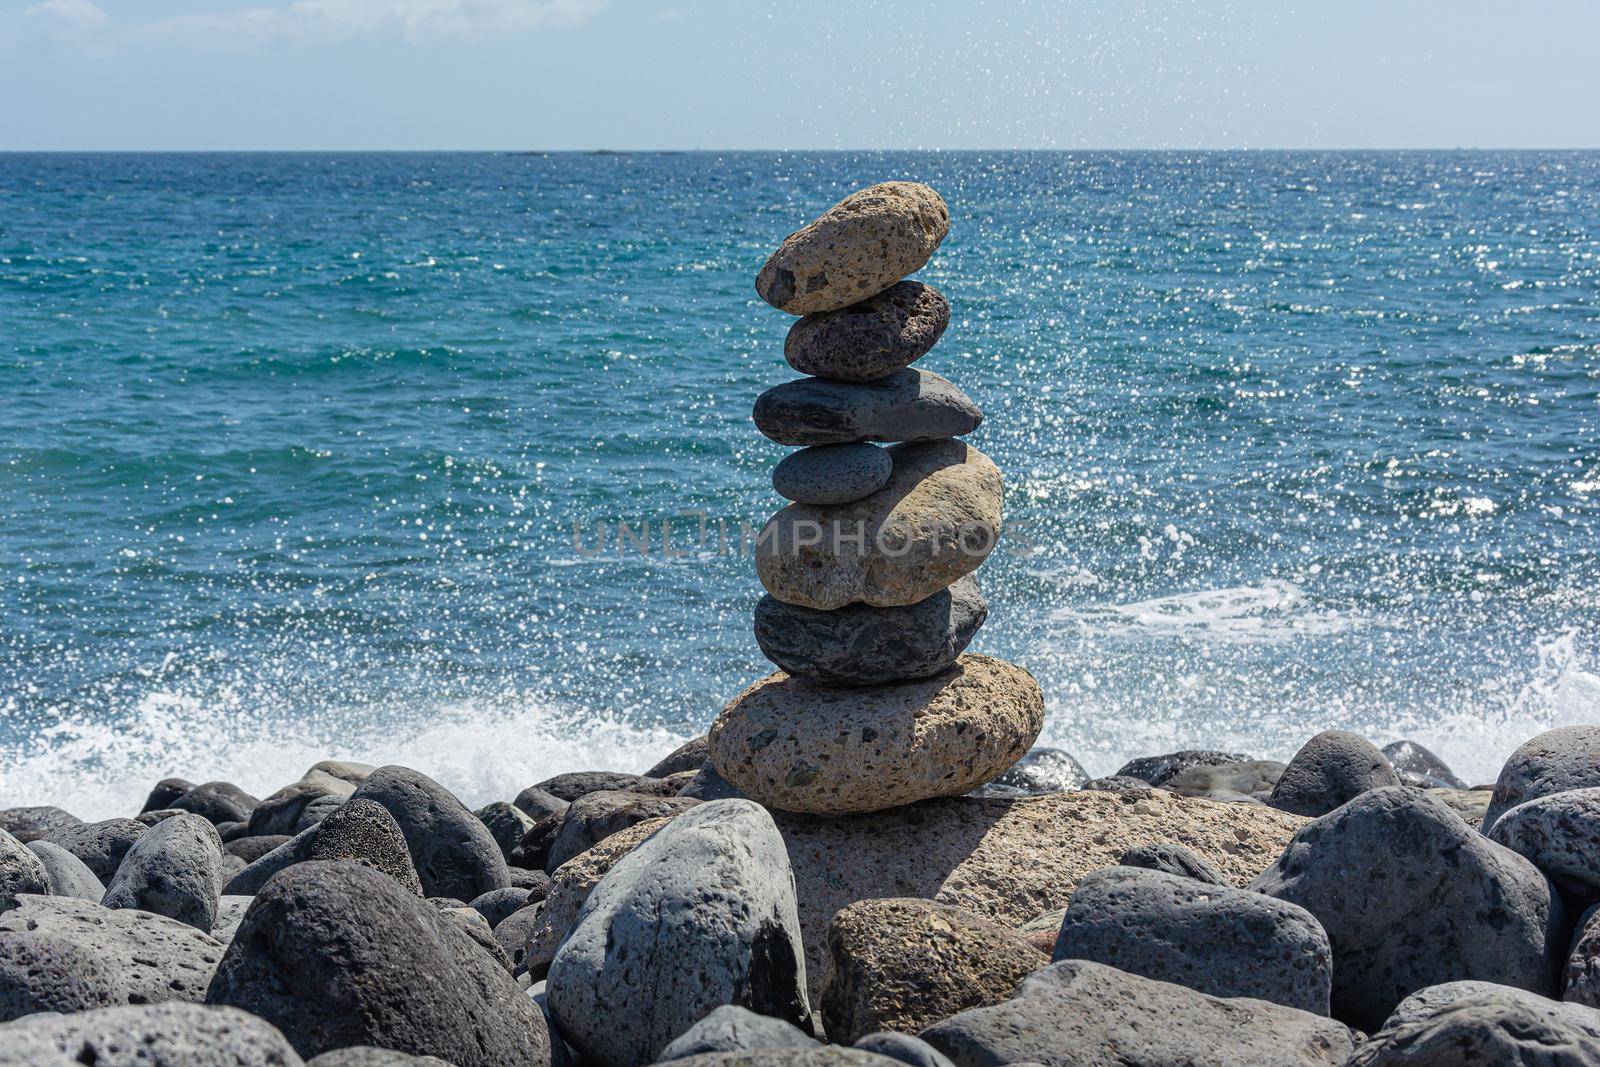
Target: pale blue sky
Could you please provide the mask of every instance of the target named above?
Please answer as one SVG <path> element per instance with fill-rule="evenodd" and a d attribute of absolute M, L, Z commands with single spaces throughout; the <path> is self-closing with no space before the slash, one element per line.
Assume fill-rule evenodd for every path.
<path fill-rule="evenodd" d="M 774 4 L 765 0 L 0 0 L 0 149 L 193 149 L 1233 147 L 1598 147 L 1600 139 L 1600 0 L 1481 3 L 1476 0 L 1154 0 L 1090 3 L 1073 0 L 820 0 Z"/>

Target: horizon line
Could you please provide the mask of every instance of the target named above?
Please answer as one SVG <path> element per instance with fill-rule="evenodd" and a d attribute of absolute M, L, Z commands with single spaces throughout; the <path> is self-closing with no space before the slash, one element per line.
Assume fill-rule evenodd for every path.
<path fill-rule="evenodd" d="M 690 147 L 618 148 L 610 147 L 550 148 L 511 147 L 489 148 L 357 148 L 296 147 L 248 148 L 0 148 L 0 155 L 172 155 L 201 154 L 228 155 L 311 154 L 550 155 L 763 154 L 978 154 L 982 153 L 1089 154 L 1128 153 L 1303 153 L 1498 152 L 1600 152 L 1600 146 L 1437 146 L 1342 147 L 1306 146 L 1237 147 L 1086 147 L 1064 148 L 1034 147 L 926 148 L 883 147 L 875 148 L 788 148 Z"/>

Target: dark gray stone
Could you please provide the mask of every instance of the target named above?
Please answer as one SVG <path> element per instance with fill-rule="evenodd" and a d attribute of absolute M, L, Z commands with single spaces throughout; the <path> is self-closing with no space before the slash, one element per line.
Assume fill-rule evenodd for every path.
<path fill-rule="evenodd" d="M 41 1015 L 0 1026 L 0 1067 L 286 1067 L 303 1067 L 303 1062 L 275 1027 L 242 1011 L 192 1004 L 166 1003 L 102 1008 L 69 1015 Z"/>
<path fill-rule="evenodd" d="M 1536 736 L 1518 748 L 1502 767 L 1482 828 L 1486 834 L 1504 812 L 1529 800 L 1568 790 L 1600 786 L 1600 725 L 1579 725 L 1555 729 Z"/>
<path fill-rule="evenodd" d="M 535 821 L 545 816 L 564 812 L 569 802 L 537 786 L 530 786 L 520 792 L 512 804 Z"/>
<path fill-rule="evenodd" d="M 108 909 L 137 909 L 169 917 L 206 933 L 212 929 L 223 884 L 221 868 L 221 841 L 213 826 L 198 814 L 180 813 L 150 829 L 131 847 L 107 888 L 101 902 Z"/>
<path fill-rule="evenodd" d="M 1085 960 L 1065 960 L 1038 971 L 1019 986 L 1016 996 L 1001 1004 L 963 1011 L 917 1035 L 960 1067 L 986 1067 L 1031 1062 L 1060 1067 L 1277 1067 L 1342 1064 L 1355 1047 L 1349 1029 L 1323 1016 L 1252 998 L 1216 998 L 1179 985 L 1152 980 Z"/>
<path fill-rule="evenodd" d="M 956 385 L 934 373 L 908 368 L 869 383 L 847 383 L 815 378 L 801 379 L 771 388 L 757 398 L 752 417 L 759 431 L 772 440 L 789 446 L 807 446 L 867 441 L 928 441 L 960 436 L 975 430 L 984 419 L 980 410 Z"/>
<path fill-rule="evenodd" d="M 249 896 L 255 894 L 273 875 L 286 868 L 309 859 L 318 828 L 312 827 L 247 864 L 243 870 L 231 876 L 224 884 L 223 894 Z"/>
<path fill-rule="evenodd" d="M 415 1056 L 373 1046 L 355 1046 L 330 1051 L 315 1057 L 307 1063 L 307 1067 L 454 1067 L 445 1061 L 432 1056 Z"/>
<path fill-rule="evenodd" d="M 1225 876 L 1201 856 L 1181 845 L 1166 843 L 1159 843 L 1151 845 L 1134 847 L 1125 852 L 1118 862 L 1121 866 L 1143 868 L 1178 876 L 1217 886 L 1227 886 L 1231 884 Z"/>
<path fill-rule="evenodd" d="M 1333 963 L 1327 936 L 1315 918 L 1301 907 L 1245 890 L 1143 868 L 1116 866 L 1086 874 L 1070 899 L 1053 952 L 1053 960 L 1086 959 L 1152 979 L 1179 984 L 1218 997 L 1253 997 L 1321 1015 L 1328 1015 Z"/>
<path fill-rule="evenodd" d="M 791 453 L 775 466 L 772 476 L 772 485 L 775 492 L 791 501 L 819 505 L 843 504 L 869 496 L 887 484 L 893 468 L 892 458 L 885 449 L 863 442 L 814 446 Z"/>
<path fill-rule="evenodd" d="M 1148 792 L 1155 788 L 1142 779 L 1121 775 L 1115 775 L 1091 779 L 1083 784 L 1081 788 L 1088 791 L 1100 791 L 1120 793 L 1129 793 Z"/>
<path fill-rule="evenodd" d="M 1578 921 L 1565 964 L 1560 985 L 1562 1000 L 1600 1010 L 1600 906 L 1592 906 L 1585 911 Z"/>
<path fill-rule="evenodd" d="M 560 828 L 551 843 L 545 870 L 553 872 L 563 864 L 612 834 L 646 820 L 677 815 L 697 805 L 700 801 L 682 797 L 657 797 L 629 792 L 601 791 L 581 796 L 573 802 L 563 817 Z"/>
<path fill-rule="evenodd" d="M 581 771 L 561 774 L 537 783 L 534 787 L 569 803 L 586 794 L 602 791 L 621 791 L 652 792 L 652 784 L 661 781 L 634 774 L 604 771 Z M 525 812 L 529 810 L 519 803 Z"/>
<path fill-rule="evenodd" d="M 705 803 L 673 820 L 618 860 L 593 888 L 549 967 L 547 1006 L 563 1035 L 586 1061 L 602 1067 L 628 1067 L 651 1062 L 674 1039 L 717 1006 L 732 1003 L 809 1030 L 811 1021 L 793 879 L 784 842 L 767 811 L 750 801 L 728 800 Z"/>
<path fill-rule="evenodd" d="M 223 822 L 214 825 L 224 845 L 234 840 L 247 837 L 249 828 L 248 823 L 232 822 Z"/>
<path fill-rule="evenodd" d="M 217 916 L 210 935 L 225 946 L 230 943 L 254 897 L 225 894 L 219 898 Z"/>
<path fill-rule="evenodd" d="M 708 739 L 704 734 L 687 741 L 674 750 L 644 773 L 646 778 L 664 779 L 674 774 L 697 771 L 708 758 Z"/>
<path fill-rule="evenodd" d="M 1232 800 L 1266 799 L 1287 765 L 1273 761 L 1245 761 L 1213 765 L 1203 764 L 1187 766 L 1164 781 L 1159 787 L 1186 796 L 1211 799 Z"/>
<path fill-rule="evenodd" d="M 989 608 L 970 574 L 920 602 L 904 607 L 879 608 L 859 603 L 829 612 L 786 603 L 770 595 L 763 596 L 755 609 L 755 636 L 765 656 L 786 672 L 833 684 L 862 685 L 931 677 L 953 664 L 985 621 Z"/>
<path fill-rule="evenodd" d="M 544 870 L 529 870 L 517 867 L 508 868 L 511 886 L 526 891 L 529 901 L 544 900 L 551 889 L 552 879 Z"/>
<path fill-rule="evenodd" d="M 1324 815 L 1368 790 L 1400 785 L 1399 779 L 1381 751 L 1360 736 L 1346 731 L 1326 731 L 1316 735 L 1298 750 L 1277 781 L 1267 802 L 1278 809 L 1309 817 Z"/>
<path fill-rule="evenodd" d="M 45 869 L 49 885 L 49 893 L 58 896 L 68 896 L 99 903 L 104 895 L 105 887 L 89 868 L 73 854 L 50 842 L 41 840 L 28 843 L 27 848 L 37 856 Z"/>
<path fill-rule="evenodd" d="M 469 900 L 508 883 L 505 857 L 485 826 L 441 785 L 417 771 L 397 766 L 384 766 L 373 772 L 350 798 L 376 801 L 388 810 L 403 834 L 425 893 L 430 896 L 448 896 Z"/>
<path fill-rule="evenodd" d="M 1342 807 L 1309 823 L 1296 834 L 1282 856 L 1251 884 L 1250 888 L 1306 907 L 1326 929 L 1334 954 L 1332 1004 L 1334 1016 L 1369 1032 L 1378 1028 L 1401 1000 L 1415 990 L 1459 979 L 1487 980 L 1551 995 L 1557 959 L 1565 948 L 1563 906 L 1546 879 L 1528 860 L 1474 832 L 1444 802 L 1409 787 L 1391 787 L 1365 792 Z"/>
<path fill-rule="evenodd" d="M 1466 783 L 1459 779 L 1441 759 L 1421 744 L 1411 740 L 1399 740 L 1382 746 L 1381 751 L 1395 771 L 1402 784 L 1423 788 L 1445 788 L 1461 790 L 1468 788 Z"/>
<path fill-rule="evenodd" d="M 1575 1023 L 1559 1004 L 1544 1008 L 1499 994 L 1461 1001 L 1429 1017 L 1380 1032 L 1347 1061 L 1346 1067 L 1589 1067 L 1600 1062 L 1600 1032 Z"/>
<path fill-rule="evenodd" d="M 945 297 L 932 287 L 916 281 L 901 281 L 872 297 L 838 310 L 805 315 L 791 326 L 783 348 L 786 360 L 798 373 L 842 381 L 863 382 L 884 377 L 916 362 L 934 346 L 947 328 L 951 309 Z"/>
<path fill-rule="evenodd" d="M 253 835 L 293 835 L 308 804 L 320 799 L 333 798 L 340 804 L 354 792 L 357 785 L 321 770 L 311 769 L 298 781 L 280 789 L 257 803 L 248 819 L 249 832 Z"/>
<path fill-rule="evenodd" d="M 294 825 L 294 834 L 319 824 L 342 806 L 346 799 L 336 794 L 328 794 L 311 799 L 303 807 Z"/>
<path fill-rule="evenodd" d="M 522 967 L 528 939 L 536 927 L 542 902 L 525 905 L 494 926 L 495 940 L 518 967 Z"/>
<path fill-rule="evenodd" d="M 79 1010 L 117 1005 L 201 1000 L 223 951 L 221 943 L 206 934 L 166 917 L 135 910 L 111 910 L 78 898 L 23 896 L 15 909 L 0 915 L 0 1017 L 13 1018 L 25 1012 L 44 1010 Z"/>
<path fill-rule="evenodd" d="M 194 814 L 173 808 L 142 812 L 133 818 L 147 827 L 152 827 L 174 816 L 186 814 Z"/>
<path fill-rule="evenodd" d="M 548 861 L 550 847 L 564 820 L 566 808 L 559 812 L 544 816 L 537 820 L 508 858 L 508 863 L 517 867 L 543 870 Z M 508 878 L 510 870 L 514 867 L 508 867 Z"/>
<path fill-rule="evenodd" d="M 31 806 L 0 810 L 0 829 L 10 834 L 23 844 L 47 838 L 51 833 L 82 825 L 82 820 L 58 807 L 50 806 Z"/>
<path fill-rule="evenodd" d="M 704 801 L 728 799 L 747 799 L 745 794 L 720 774 L 712 763 L 707 761 L 682 789 L 679 795 L 693 799 Z"/>
<path fill-rule="evenodd" d="M 497 800 L 473 813 L 489 831 L 499 847 L 503 855 L 509 857 L 536 821 L 512 804 Z"/>
<path fill-rule="evenodd" d="M 224 853 L 243 859 L 247 864 L 258 859 L 291 840 L 293 835 L 280 835 L 248 836 L 225 842 Z"/>
<path fill-rule="evenodd" d="M 0 913 L 16 907 L 18 894 L 48 895 L 52 891 L 48 872 L 42 860 L 26 845 L 6 831 L 0 829 Z"/>
<path fill-rule="evenodd" d="M 857 1040 L 852 1047 L 859 1050 L 890 1058 L 910 1067 L 955 1067 L 947 1057 L 919 1038 L 899 1033 L 885 1031 L 866 1035 Z"/>
<path fill-rule="evenodd" d="M 819 1045 L 813 1048 L 759 1049 L 742 1051 L 709 1053 L 686 1057 L 674 1062 L 680 1067 L 896 1067 L 897 1061 L 860 1050 L 832 1045 Z"/>
<path fill-rule="evenodd" d="M 358 797 L 353 797 L 311 831 L 313 836 L 305 857 L 311 861 L 338 861 L 355 862 L 393 878 L 415 896 L 423 896 L 424 888 L 407 847 L 407 841 L 396 821 L 384 807 L 374 801 Z"/>
<path fill-rule="evenodd" d="M 510 974 L 515 974 L 516 968 L 511 954 L 505 951 L 495 938 L 491 926 L 478 911 L 468 906 L 440 909 L 441 916 L 458 926 L 495 964 Z"/>
<path fill-rule="evenodd" d="M 170 809 L 176 800 L 195 788 L 196 784 L 182 778 L 172 777 L 160 780 L 152 789 L 142 807 L 140 813 Z"/>
<path fill-rule="evenodd" d="M 1116 771 L 1116 775 L 1141 779 L 1154 786 L 1164 785 L 1169 779 L 1189 767 L 1202 766 L 1219 766 L 1228 764 L 1252 762 L 1253 757 L 1243 754 L 1211 750 L 1184 750 L 1173 753 L 1135 758 Z"/>
<path fill-rule="evenodd" d="M 256 798 L 231 783 L 218 781 L 197 785 L 170 804 L 171 808 L 200 815 L 214 824 L 226 821 L 239 821 L 248 822 L 258 802 Z"/>
<path fill-rule="evenodd" d="M 1526 990 L 1491 982 L 1464 980 L 1427 987 L 1408 996 L 1393 1011 L 1383 1025 L 1384 1031 L 1426 1020 L 1463 1002 L 1493 998 L 1526 1005 L 1538 1011 L 1555 1010 L 1562 1011 L 1578 1026 L 1591 1030 L 1600 1038 L 1600 1014 L 1589 1008 L 1574 1004 L 1565 1004 Z"/>
<path fill-rule="evenodd" d="M 352 1045 L 375 1045 L 417 1055 L 434 1055 L 460 1067 L 549 1067 L 550 1047 L 543 1017 L 510 976 L 457 925 L 388 877 L 354 863 L 308 862 L 278 873 L 256 897 L 212 979 L 206 1002 L 243 1008 L 278 1026 L 302 1057 Z"/>
<path fill-rule="evenodd" d="M 515 887 L 507 887 L 487 892 L 470 902 L 469 906 L 480 914 L 492 929 L 529 902 L 529 896 L 526 890 Z"/>
<path fill-rule="evenodd" d="M 1072 791 L 1081 788 L 1089 779 L 1089 775 L 1073 756 L 1063 750 L 1041 746 L 1032 749 L 1010 768 L 971 794 L 980 797 L 997 797 L 1001 798 L 1035 796 Z"/>
<path fill-rule="evenodd" d="M 83 823 L 53 829 L 41 839 L 58 845 L 79 858 L 104 883 L 109 883 L 121 861 L 136 840 L 149 828 L 133 819 L 117 818 L 93 823 Z"/>
<path fill-rule="evenodd" d="M 654 1062 L 662 1063 L 701 1054 L 774 1049 L 815 1048 L 820 1044 L 811 1036 L 788 1022 L 759 1015 L 743 1007 L 729 1004 L 717 1007 L 668 1044 Z"/>
<path fill-rule="evenodd" d="M 1600 900 L 1600 787 L 1590 787 L 1551 794 L 1533 799 L 1504 811 L 1488 832 L 1491 839 L 1529 859 L 1572 901 L 1587 905 Z"/>

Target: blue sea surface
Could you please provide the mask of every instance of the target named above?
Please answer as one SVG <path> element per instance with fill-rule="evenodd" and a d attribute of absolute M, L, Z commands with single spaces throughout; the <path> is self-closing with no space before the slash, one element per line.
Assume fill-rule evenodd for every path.
<path fill-rule="evenodd" d="M 758 436 L 747 416 L 759 391 L 792 377 L 780 354 L 789 318 L 756 298 L 753 275 L 785 235 L 854 187 L 894 177 L 930 182 L 951 205 L 952 233 L 920 277 L 945 291 L 955 310 L 943 342 L 920 364 L 959 383 L 988 415 L 972 438 L 1007 474 L 1007 534 L 978 576 L 992 611 L 973 648 L 1022 662 L 1042 683 L 1050 714 L 1044 738 L 1104 774 L 1136 754 L 1204 745 L 1283 759 L 1320 728 L 1422 739 L 1471 779 L 1491 779 L 1510 748 L 1540 729 L 1600 714 L 1600 153 L 981 153 L 0 155 L 0 805 L 59 803 L 84 816 L 126 813 L 157 777 L 226 778 L 268 792 L 326 754 L 416 765 L 479 801 L 580 766 L 641 770 L 768 669 L 750 632 L 759 586 L 741 537 L 778 507 L 768 475 L 785 450 Z"/>

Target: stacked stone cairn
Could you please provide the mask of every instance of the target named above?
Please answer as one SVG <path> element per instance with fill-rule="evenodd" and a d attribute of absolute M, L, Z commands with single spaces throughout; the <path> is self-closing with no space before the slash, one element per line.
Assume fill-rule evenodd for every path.
<path fill-rule="evenodd" d="M 762 650 L 781 670 L 754 684 L 725 707 L 709 734 L 709 756 L 720 774 L 754 800 L 780 810 L 836 817 L 967 793 L 1003 772 L 1027 752 L 1043 726 L 1043 696 L 1028 671 L 997 659 L 963 653 L 988 614 L 973 573 L 997 543 L 1001 524 L 1002 476 L 989 457 L 959 438 L 979 428 L 983 413 L 947 378 L 913 365 L 929 353 L 948 327 L 951 306 L 939 290 L 906 277 L 923 267 L 949 231 L 948 207 L 932 188 L 913 182 L 887 182 L 856 192 L 786 239 L 759 272 L 756 290 L 772 306 L 798 316 L 783 346 L 787 363 L 806 377 L 771 388 L 757 399 L 752 417 L 761 434 L 797 449 L 776 465 L 772 486 L 791 503 L 771 518 L 756 541 L 756 568 L 767 593 L 755 610 L 755 633 Z"/>

